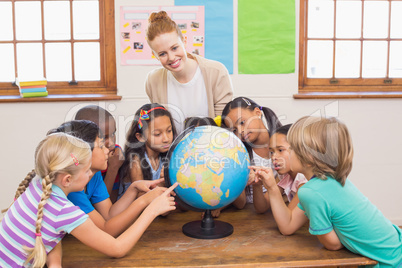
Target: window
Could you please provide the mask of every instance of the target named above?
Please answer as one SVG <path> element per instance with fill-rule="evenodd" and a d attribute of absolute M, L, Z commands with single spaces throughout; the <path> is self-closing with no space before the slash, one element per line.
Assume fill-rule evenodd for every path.
<path fill-rule="evenodd" d="M 300 36 L 299 47 L 300 51 L 299 68 L 299 95 L 307 94 L 314 92 L 319 95 L 344 92 L 336 97 L 366 94 L 372 96 L 384 94 L 402 94 L 402 0 L 300 0 Z"/>
<path fill-rule="evenodd" d="M 47 88 L 49 95 L 68 94 L 89 94 L 116 95 L 116 72 L 114 23 L 114 1 L 108 0 L 11 0 L 0 1 L 0 63 L 0 95 L 19 95 L 18 87 L 14 83 L 16 78 L 39 78 L 44 77 L 48 80 Z"/>

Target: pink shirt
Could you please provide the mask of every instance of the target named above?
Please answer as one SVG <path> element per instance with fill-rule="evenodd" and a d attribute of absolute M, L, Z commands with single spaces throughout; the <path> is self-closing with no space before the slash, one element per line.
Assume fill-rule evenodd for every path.
<path fill-rule="evenodd" d="M 279 175 L 280 180 L 277 185 L 282 188 L 284 189 L 284 193 L 285 193 L 290 203 L 297 191 L 300 185 L 303 184 L 307 183 L 307 180 L 303 174 L 299 173 L 298 173 L 293 181 L 289 174 Z"/>

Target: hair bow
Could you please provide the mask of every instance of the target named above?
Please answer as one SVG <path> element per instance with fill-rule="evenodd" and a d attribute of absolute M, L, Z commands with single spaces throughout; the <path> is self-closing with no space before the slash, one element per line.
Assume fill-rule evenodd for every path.
<path fill-rule="evenodd" d="M 138 123 L 139 128 L 140 130 L 143 126 L 142 120 L 148 120 L 150 119 L 149 114 L 151 111 L 160 109 L 165 110 L 167 110 L 163 107 L 155 107 L 151 109 L 147 111 L 146 111 L 142 109 L 141 109 L 139 118 Z"/>
<path fill-rule="evenodd" d="M 149 120 L 149 118 L 148 111 L 142 110 L 140 111 L 140 115 L 138 123 L 139 128 L 141 129 L 143 126 L 142 120 Z"/>

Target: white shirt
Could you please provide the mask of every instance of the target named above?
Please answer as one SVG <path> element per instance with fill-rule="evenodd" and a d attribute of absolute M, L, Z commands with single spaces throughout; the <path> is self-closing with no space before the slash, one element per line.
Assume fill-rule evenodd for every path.
<path fill-rule="evenodd" d="M 178 82 L 171 72 L 167 72 L 167 81 L 168 103 L 168 110 L 172 115 L 177 132 L 178 133 L 182 132 L 184 128 L 184 120 L 188 117 L 208 117 L 208 106 L 206 89 L 203 76 L 199 67 L 198 66 L 196 72 L 192 80 L 187 83 L 182 83 Z"/>

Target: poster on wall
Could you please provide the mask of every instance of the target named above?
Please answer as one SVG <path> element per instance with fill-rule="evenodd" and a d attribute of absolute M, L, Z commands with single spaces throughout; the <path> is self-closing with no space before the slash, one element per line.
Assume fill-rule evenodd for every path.
<path fill-rule="evenodd" d="M 233 59 L 234 55 L 233 44 L 233 0 L 175 0 L 175 5 L 196 5 L 205 7 L 205 38 L 209 41 L 205 46 L 205 58 L 218 61 L 224 64 L 228 70 L 230 74 L 233 74 Z"/>
<path fill-rule="evenodd" d="M 152 53 L 151 49 L 148 45 L 146 39 L 146 30 L 148 26 L 148 19 L 151 13 L 163 10 L 175 21 L 180 29 L 181 29 L 187 52 L 193 53 L 205 57 L 205 29 L 204 6 L 154 6 L 150 7 L 138 6 L 122 6 L 120 9 L 120 41 L 121 65 L 159 65 L 160 63 Z"/>
<path fill-rule="evenodd" d="M 294 73 L 295 69 L 295 38 L 296 34 L 295 25 L 295 0 L 257 0 L 253 1 L 253 5 L 250 5 L 249 0 L 238 0 L 238 67 L 239 74 L 273 74 Z"/>

